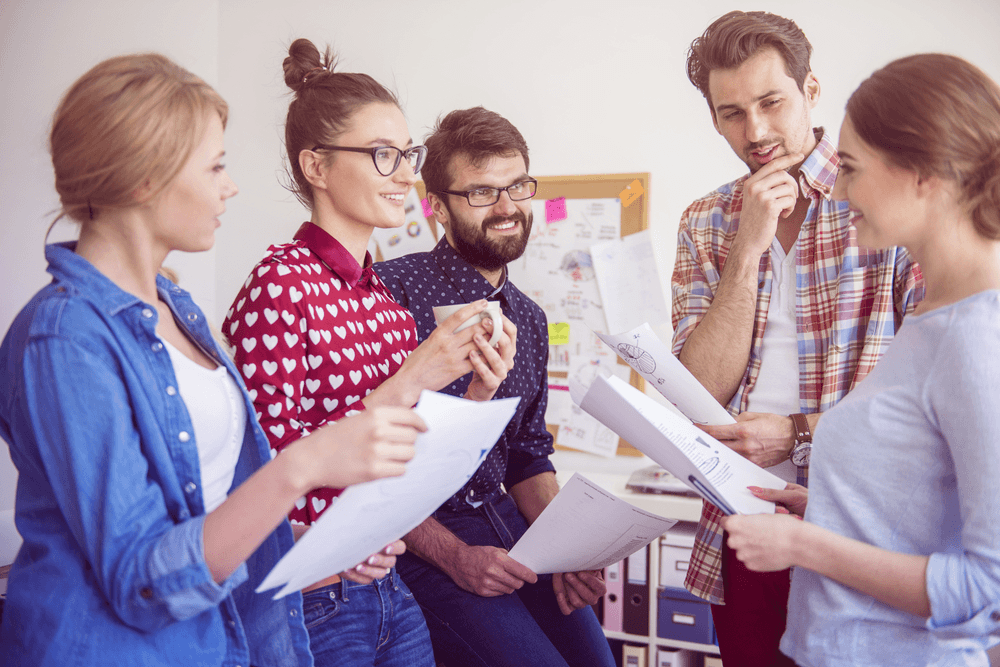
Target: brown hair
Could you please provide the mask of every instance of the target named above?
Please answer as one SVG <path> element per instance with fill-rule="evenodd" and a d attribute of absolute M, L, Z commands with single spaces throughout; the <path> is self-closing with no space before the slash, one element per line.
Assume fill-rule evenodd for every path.
<path fill-rule="evenodd" d="M 961 203 L 967 207 L 977 232 L 987 239 L 1000 240 L 1000 86 L 974 65 L 958 57 L 941 54 L 919 54 L 895 60 L 872 74 L 851 96 L 847 104 L 847 114 L 860 138 L 896 166 L 915 171 L 922 176 L 935 176 L 957 182 Z"/>
<path fill-rule="evenodd" d="M 800 91 L 804 91 L 804 81 L 811 70 L 810 61 L 812 47 L 802 31 L 793 21 L 770 13 L 759 11 L 731 11 L 713 22 L 702 35 L 693 41 L 688 51 L 687 66 L 688 79 L 702 92 L 714 114 L 709 88 L 709 75 L 712 70 L 737 68 L 762 48 L 774 48 L 782 56 L 788 76 L 794 79 Z"/>
<path fill-rule="evenodd" d="M 425 143 L 428 149 L 428 155 L 421 171 L 427 191 L 438 191 L 449 188 L 452 179 L 448 171 L 453 158 L 457 155 L 465 156 L 473 165 L 480 167 L 488 160 L 497 156 L 511 156 L 520 154 L 524 160 L 526 171 L 529 166 L 528 147 L 522 135 L 510 122 L 498 114 L 479 106 L 474 108 L 453 111 L 439 119 Z"/>
<path fill-rule="evenodd" d="M 56 187 L 61 203 L 61 214 L 81 222 L 94 217 L 101 209 L 130 207 L 136 204 L 135 190 L 149 181 L 155 187 L 149 196 L 154 196 L 177 175 L 202 137 L 208 113 L 217 112 L 225 127 L 229 109 L 219 94 L 200 78 L 160 54 L 148 53 L 120 56 L 103 61 L 84 74 L 65 94 L 54 116 L 50 142 Z"/>
<path fill-rule="evenodd" d="M 334 72 L 336 61 L 329 47 L 321 54 L 315 45 L 308 39 L 301 38 L 294 41 L 289 48 L 289 54 L 283 61 L 284 81 L 296 94 L 288 109 L 285 127 L 285 144 L 293 183 L 289 187 L 303 205 L 311 209 L 313 204 L 312 187 L 302 172 L 299 163 L 299 155 L 302 150 L 309 150 L 320 144 L 334 144 L 337 136 L 345 130 L 355 112 L 361 107 L 371 103 L 390 103 L 400 106 L 395 95 L 367 74 Z"/>

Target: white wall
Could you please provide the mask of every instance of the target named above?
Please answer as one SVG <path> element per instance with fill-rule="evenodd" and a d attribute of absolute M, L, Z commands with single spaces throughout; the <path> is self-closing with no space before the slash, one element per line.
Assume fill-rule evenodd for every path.
<path fill-rule="evenodd" d="M 415 140 L 420 141 L 440 112 L 482 104 L 508 117 L 523 133 L 531 149 L 533 175 L 651 171 L 651 224 L 661 280 L 667 286 L 673 261 L 675 224 L 686 203 L 746 170 L 712 128 L 705 101 L 686 79 L 684 65 L 687 46 L 713 19 L 735 7 L 731 1 L 673 2 L 628 2 L 551 0 L 488 2 L 385 0 L 212 0 L 4 0 L 0 5 L 0 86 L 3 108 L 0 136 L 0 331 L 6 330 L 18 310 L 46 280 L 41 242 L 56 201 L 45 145 L 48 123 L 62 91 L 91 65 L 109 55 L 138 50 L 162 51 L 218 87 L 231 106 L 226 162 L 242 193 L 229 202 L 215 252 L 193 258 L 170 257 L 182 282 L 218 323 L 247 273 L 270 243 L 286 240 L 306 215 L 283 187 L 281 126 L 288 101 L 280 67 L 288 44 L 299 35 L 336 47 L 345 70 L 366 72 L 398 91 Z M 795 18 L 815 47 L 813 67 L 824 89 L 814 121 L 836 132 L 848 94 L 873 69 L 898 56 L 921 51 L 946 51 L 966 57 L 1000 81 L 1000 3 L 971 0 L 936 1 L 844 0 L 836 4 L 765 0 L 754 6 Z M 0 449 L 0 512 L 11 509 L 16 472 Z M 68 226 L 57 232 L 61 239 L 73 232 Z"/>

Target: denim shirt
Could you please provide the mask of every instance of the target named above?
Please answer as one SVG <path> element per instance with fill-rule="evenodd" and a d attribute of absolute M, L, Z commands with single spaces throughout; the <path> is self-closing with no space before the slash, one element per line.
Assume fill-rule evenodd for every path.
<path fill-rule="evenodd" d="M 71 243 L 49 245 L 45 252 L 54 281 L 40 291 L 18 315 L 0 347 L 0 433 L 18 470 L 15 523 L 24 541 L 11 570 L 0 638 L 0 664 L 66 667 L 104 665 L 219 665 L 238 667 L 312 664 L 298 593 L 276 601 L 253 590 L 294 540 L 285 522 L 221 585 L 215 583 L 205 562 L 203 548 L 204 511 L 197 448 L 189 415 L 179 394 L 170 358 L 156 334 L 157 308 L 120 289 L 78 254 Z M 185 333 L 243 386 L 231 362 L 216 347 L 204 317 L 185 291 L 158 277 L 158 292 Z M 244 390 L 247 426 L 233 484 L 234 489 L 270 459 L 268 444 Z"/>

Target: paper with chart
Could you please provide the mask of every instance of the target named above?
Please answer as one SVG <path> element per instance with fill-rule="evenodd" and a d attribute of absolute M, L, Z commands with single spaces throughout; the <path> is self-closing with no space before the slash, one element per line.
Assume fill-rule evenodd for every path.
<path fill-rule="evenodd" d="M 693 422 L 701 424 L 718 425 L 736 423 L 734 419 L 673 354 L 652 330 L 647 322 L 627 332 L 614 335 L 595 333 L 599 337 L 661 394 Z"/>
<path fill-rule="evenodd" d="M 645 322 L 657 325 L 670 321 L 670 312 L 659 277 L 652 246 L 650 230 L 646 229 L 621 238 L 593 245 L 591 249 L 593 264 L 605 315 L 607 331 L 625 331 Z"/>
<path fill-rule="evenodd" d="M 686 484 L 693 490 L 728 514 L 774 513 L 774 503 L 756 498 L 746 488 L 753 485 L 765 488 L 785 489 L 785 481 L 747 460 L 688 421 L 620 379 L 599 377 L 588 387 L 571 383 L 571 394 L 578 405 Z"/>
<path fill-rule="evenodd" d="M 515 397 L 484 402 L 476 402 L 424 390 L 415 409 L 429 429 L 418 436 L 415 446 L 416 452 L 402 476 L 385 478 L 349 487 L 275 566 L 256 590 L 260 592 L 281 586 L 276 599 L 352 567 L 416 527 L 468 481 L 496 442 L 512 417 L 520 398 Z"/>
<path fill-rule="evenodd" d="M 576 472 L 509 552 L 510 557 L 529 568 L 537 574 L 601 569 L 619 561 L 641 549 L 675 525 L 678 521 L 661 517 L 635 507 Z"/>
<path fill-rule="evenodd" d="M 411 188 L 404 201 L 405 220 L 402 227 L 384 228 L 375 228 L 370 239 L 369 250 L 375 257 L 375 252 L 371 250 L 372 244 L 376 244 L 381 252 L 383 261 L 400 257 L 407 254 L 430 251 L 437 243 L 431 228 L 438 223 L 433 219 L 429 220 L 424 215 L 425 211 L 416 188 Z M 440 226 L 437 231 L 440 239 L 442 232 Z"/>

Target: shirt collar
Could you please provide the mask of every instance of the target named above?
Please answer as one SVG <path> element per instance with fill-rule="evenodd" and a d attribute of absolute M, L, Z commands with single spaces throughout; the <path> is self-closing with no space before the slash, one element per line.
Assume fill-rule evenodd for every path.
<path fill-rule="evenodd" d="M 805 192 L 816 192 L 826 199 L 831 198 L 839 167 L 839 156 L 829 136 L 822 127 L 812 130 L 820 137 L 815 148 L 804 161 L 799 169 L 800 176 L 799 181 Z"/>
<path fill-rule="evenodd" d="M 137 304 L 148 305 L 137 296 L 122 289 L 83 257 L 75 252 L 77 241 L 46 244 L 45 254 L 48 265 L 47 270 L 58 281 L 66 283 L 68 287 L 103 311 L 114 316 L 129 307 Z M 157 275 L 157 290 L 166 303 L 173 304 L 171 296 L 186 293 L 163 276 Z"/>
<path fill-rule="evenodd" d="M 478 270 L 466 260 L 448 243 L 447 239 L 443 237 L 431 251 L 432 256 L 440 267 L 449 278 L 465 302 L 470 302 L 491 297 L 496 295 L 507 296 L 509 280 L 505 280 L 499 288 L 494 287 Z"/>
<path fill-rule="evenodd" d="M 334 272 L 343 279 L 353 288 L 368 286 L 371 282 L 374 273 L 372 269 L 373 262 L 370 253 L 366 252 L 363 268 L 350 252 L 334 237 L 325 230 L 311 222 L 304 222 L 296 232 L 294 239 L 303 243 L 310 251 L 314 253 Z"/>

